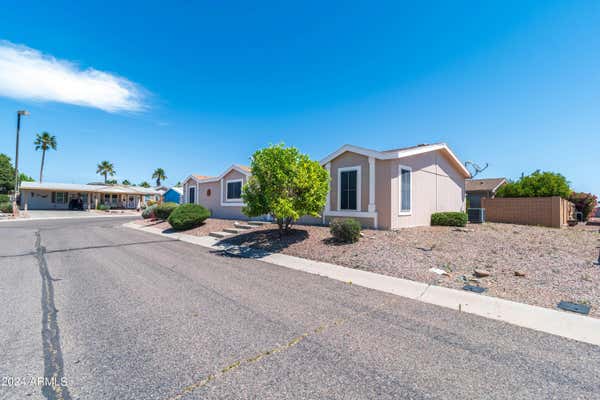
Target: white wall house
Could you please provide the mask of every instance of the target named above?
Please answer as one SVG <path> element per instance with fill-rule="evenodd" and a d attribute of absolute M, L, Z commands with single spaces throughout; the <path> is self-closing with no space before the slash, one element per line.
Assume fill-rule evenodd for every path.
<path fill-rule="evenodd" d="M 22 182 L 20 188 L 21 198 L 20 205 L 21 209 L 40 210 L 67 209 L 73 200 L 80 200 L 84 209 L 95 209 L 101 204 L 107 205 L 113 208 L 136 209 L 149 200 L 157 201 L 160 197 L 159 193 L 153 189 L 134 186 L 120 185 L 73 184 L 53 183 Z"/>

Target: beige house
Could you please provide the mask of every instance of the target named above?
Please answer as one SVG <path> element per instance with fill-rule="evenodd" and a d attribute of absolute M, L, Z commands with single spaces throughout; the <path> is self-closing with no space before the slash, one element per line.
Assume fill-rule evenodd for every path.
<path fill-rule="evenodd" d="M 365 226 L 383 229 L 396 229 L 430 224 L 431 213 L 439 211 L 465 211 L 465 179 L 471 175 L 445 143 L 384 151 L 377 151 L 350 145 L 345 145 L 322 160 L 321 164 L 331 175 L 330 189 L 322 218 L 302 217 L 298 223 L 313 224 L 327 224 L 333 217 L 349 217 L 357 219 Z M 215 218 L 248 219 L 241 211 L 244 204 L 241 198 L 242 188 L 252 174 L 249 166 L 233 165 L 217 177 L 190 175 L 183 182 L 183 203 L 200 204 L 209 209 Z"/>
<path fill-rule="evenodd" d="M 211 211 L 211 215 L 217 218 L 236 219 L 240 219 L 244 220 L 249 219 L 240 211 L 244 205 L 241 196 L 243 186 L 251 175 L 249 167 L 240 165 L 233 165 L 220 175 L 215 177 L 200 175 L 190 175 L 183 182 L 183 198 L 182 203 L 191 203 L 200 204 Z"/>
<path fill-rule="evenodd" d="M 321 163 L 331 176 L 330 190 L 323 216 L 322 222 L 327 223 L 330 219 L 338 217 L 350 217 L 358 219 L 365 226 L 383 229 L 395 229 L 425 225 L 429 225 L 431 213 L 445 211 L 465 211 L 465 179 L 471 177 L 469 172 L 445 143 L 444 143 L 382 151 L 377 151 L 346 144 L 323 159 Z"/>

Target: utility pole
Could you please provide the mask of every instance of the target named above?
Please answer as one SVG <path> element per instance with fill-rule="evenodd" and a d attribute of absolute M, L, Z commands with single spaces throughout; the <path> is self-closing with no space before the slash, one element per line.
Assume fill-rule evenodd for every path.
<path fill-rule="evenodd" d="M 25 116 L 29 115 L 29 112 L 25 110 L 18 110 L 17 113 L 17 119 L 16 142 L 15 167 L 15 186 L 13 198 L 13 216 L 17 217 L 19 212 L 17 206 L 17 197 L 19 193 L 19 171 L 18 167 L 19 153 L 19 142 L 20 126 L 21 116 Z"/>

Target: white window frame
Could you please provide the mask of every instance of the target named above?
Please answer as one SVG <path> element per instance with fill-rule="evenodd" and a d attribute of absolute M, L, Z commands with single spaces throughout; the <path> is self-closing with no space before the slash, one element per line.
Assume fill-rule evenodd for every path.
<path fill-rule="evenodd" d="M 413 203 L 413 172 L 411 167 L 403 165 L 399 165 L 398 168 L 398 204 L 399 208 L 398 211 L 398 215 L 404 216 L 408 215 L 412 215 Z M 407 211 L 402 211 L 402 170 L 408 170 L 410 175 L 410 209 Z"/>
<path fill-rule="evenodd" d="M 362 206 L 361 202 L 362 196 L 362 166 L 358 165 L 356 166 L 344 167 L 338 168 L 337 175 L 337 210 L 344 212 L 362 212 Z M 356 210 L 348 209 L 341 209 L 341 173 L 348 171 L 357 171 L 357 206 Z"/>
<path fill-rule="evenodd" d="M 227 201 L 232 202 L 239 202 L 242 200 L 241 196 L 238 198 L 229 198 L 228 195 L 228 185 L 229 183 L 233 183 L 240 182 L 241 186 L 240 187 L 240 194 L 243 187 L 243 179 L 232 179 L 230 180 L 226 180 L 225 183 L 225 197 L 224 201 L 227 202 Z"/>

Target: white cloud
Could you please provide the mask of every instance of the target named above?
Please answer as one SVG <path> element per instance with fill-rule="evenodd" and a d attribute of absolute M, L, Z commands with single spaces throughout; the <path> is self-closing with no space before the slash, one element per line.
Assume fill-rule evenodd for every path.
<path fill-rule="evenodd" d="M 147 107 L 144 103 L 144 90 L 136 84 L 124 78 L 108 73 L 89 68 L 84 70 L 74 63 L 64 60 L 60 60 L 25 46 L 16 45 L 6 41 L 0 41 L 0 96 L 21 99 L 30 99 L 42 101 L 53 101 L 101 109 L 108 112 L 131 111 L 142 111 Z"/>

